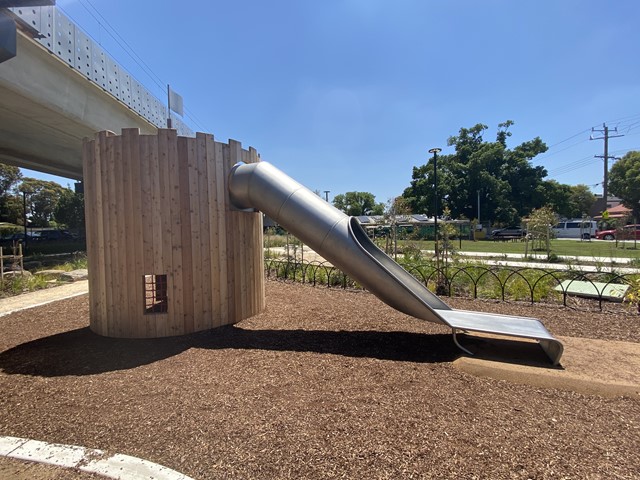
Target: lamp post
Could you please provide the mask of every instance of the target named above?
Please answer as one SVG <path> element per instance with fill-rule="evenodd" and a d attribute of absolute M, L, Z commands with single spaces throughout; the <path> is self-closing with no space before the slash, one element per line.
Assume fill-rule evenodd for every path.
<path fill-rule="evenodd" d="M 27 232 L 28 227 L 27 222 L 28 222 L 27 217 L 27 209 L 26 192 L 24 191 L 22 192 L 23 196 L 23 214 L 24 236 L 24 241 L 23 241 L 25 249 L 26 249 L 27 245 L 28 231 Z"/>
<path fill-rule="evenodd" d="M 431 148 L 428 152 L 433 154 L 434 174 L 434 225 L 435 245 L 436 259 L 438 259 L 438 209 L 438 203 L 437 180 L 437 154 L 442 150 L 439 148 Z"/>
<path fill-rule="evenodd" d="M 436 283 L 436 294 L 444 294 L 445 292 L 444 281 L 440 267 L 440 255 L 438 241 L 438 202 L 437 179 L 437 154 L 442 150 L 439 148 L 433 148 L 428 151 L 433 154 L 434 174 L 434 225 L 435 247 L 437 278 Z"/>

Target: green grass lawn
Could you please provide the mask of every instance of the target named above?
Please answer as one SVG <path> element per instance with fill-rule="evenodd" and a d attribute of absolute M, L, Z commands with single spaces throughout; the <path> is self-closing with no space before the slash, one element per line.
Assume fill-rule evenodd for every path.
<path fill-rule="evenodd" d="M 633 242 L 619 243 L 616 248 L 616 241 L 591 241 L 569 240 L 551 240 L 551 252 L 558 256 L 581 256 L 601 259 L 630 258 L 640 259 L 640 240 L 636 246 Z M 494 253 L 498 256 L 506 253 L 525 254 L 526 248 L 526 242 L 520 242 L 483 240 L 479 241 L 462 240 L 454 239 L 453 244 L 455 249 L 464 252 L 485 252 Z M 429 250 L 434 250 L 434 241 L 415 241 L 407 243 L 418 244 L 420 249 Z M 529 253 L 547 254 L 543 251 L 531 251 L 533 243 L 529 242 Z"/>
<path fill-rule="evenodd" d="M 620 242 L 617 246 L 615 241 L 604 241 L 558 240 L 551 240 L 551 253 L 561 257 L 586 257 L 595 261 L 605 261 L 610 259 L 625 258 L 637 259 L 640 266 L 640 239 L 637 244 L 632 241 Z M 527 246 L 525 241 L 504 241 L 482 240 L 476 241 L 453 239 L 452 243 L 455 249 L 462 252 L 483 252 L 492 253 L 498 256 L 505 254 L 525 254 Z M 434 242 L 423 240 L 398 240 L 399 247 L 410 245 L 421 250 L 434 250 Z M 265 247 L 283 246 L 287 243 L 285 235 L 265 235 Z M 533 243 L 529 242 L 529 254 L 547 255 L 545 251 L 532 251 Z M 378 238 L 375 242 L 378 246 L 384 249 L 386 239 Z M 295 237 L 289 236 L 289 242 L 295 241 Z"/>

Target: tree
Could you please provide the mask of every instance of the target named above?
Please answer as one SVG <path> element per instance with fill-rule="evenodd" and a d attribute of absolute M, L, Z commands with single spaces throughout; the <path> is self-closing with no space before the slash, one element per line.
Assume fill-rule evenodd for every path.
<path fill-rule="evenodd" d="M 385 252 L 389 254 L 393 253 L 395 259 L 397 259 L 397 229 L 399 217 L 411 214 L 411 209 L 407 200 L 400 196 L 388 200 L 384 213 L 385 222 L 392 226 L 391 227 L 392 237 L 387 236 L 385 247 Z"/>
<path fill-rule="evenodd" d="M 589 187 L 583 184 L 580 184 L 570 187 L 571 191 L 570 193 L 569 204 L 570 210 L 567 216 L 569 218 L 581 218 L 588 214 L 596 199 L 595 195 L 590 191 Z"/>
<path fill-rule="evenodd" d="M 581 218 L 587 214 L 595 201 L 595 197 L 591 192 L 588 186 L 580 184 L 573 186 L 565 184 L 561 184 L 554 180 L 550 180 L 543 183 L 544 191 L 544 197 L 546 200 L 546 206 L 551 207 L 561 218 Z"/>
<path fill-rule="evenodd" d="M 539 209 L 534 209 L 529 216 L 528 225 L 528 232 L 532 240 L 533 249 L 544 249 L 547 253 L 548 260 L 551 256 L 550 245 L 550 240 L 554 235 L 553 226 L 556 224 L 557 218 L 556 214 L 550 206 L 546 206 Z M 538 245 L 536 248 L 536 242 Z"/>
<path fill-rule="evenodd" d="M 62 186 L 55 182 L 40 180 L 32 178 L 24 178 L 22 183 L 18 188 L 20 192 L 26 193 L 27 206 L 27 210 L 31 216 L 32 226 L 37 227 L 47 227 L 53 219 L 53 214 L 57 203 L 65 190 Z"/>
<path fill-rule="evenodd" d="M 511 134 L 508 130 L 514 123 L 510 120 L 498 125 L 498 129 L 495 142 L 487 142 L 482 137 L 488 126 L 479 123 L 471 128 L 461 128 L 458 135 L 449 138 L 448 145 L 455 147 L 455 154 L 438 156 L 438 196 L 442 199 L 447 198 L 447 204 L 454 218 L 460 217 L 475 218 L 477 214 L 477 201 L 478 193 L 484 200 L 481 206 L 481 217 L 497 223 L 508 224 L 517 224 L 522 216 L 527 215 L 533 209 L 544 204 L 545 190 L 542 179 L 548 174 L 543 167 L 531 165 L 531 160 L 537 155 L 546 151 L 547 147 L 538 136 L 509 150 L 506 143 Z M 434 203 L 433 158 L 430 158 L 425 166 L 414 167 L 410 186 L 402 194 L 409 202 L 413 211 L 433 215 Z"/>
<path fill-rule="evenodd" d="M 340 194 L 335 196 L 333 200 L 333 205 L 340 210 L 351 216 L 374 215 L 382 215 L 384 212 L 384 203 L 375 203 L 375 196 L 368 192 L 348 192 L 345 194 Z"/>
<path fill-rule="evenodd" d="M 19 216 L 22 209 L 21 205 L 17 210 L 18 204 L 15 198 L 16 192 L 15 187 L 22 178 L 22 174 L 18 167 L 0 164 L 0 221 L 14 223 Z"/>
<path fill-rule="evenodd" d="M 63 191 L 56 205 L 53 213 L 56 222 L 66 225 L 69 229 L 79 230 L 84 228 L 84 199 L 83 194 L 74 192 L 73 190 L 66 188 Z"/>
<path fill-rule="evenodd" d="M 636 219 L 640 217 L 640 152 L 636 151 L 631 151 L 626 154 L 617 162 L 612 167 L 609 174 L 608 188 L 610 193 L 620 198 L 625 206 L 631 209 Z"/>

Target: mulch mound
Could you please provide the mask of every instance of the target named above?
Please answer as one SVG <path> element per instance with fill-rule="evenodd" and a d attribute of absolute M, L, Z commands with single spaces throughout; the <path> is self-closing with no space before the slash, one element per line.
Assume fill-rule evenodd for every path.
<path fill-rule="evenodd" d="M 397 313 L 368 293 L 334 290 L 267 281 L 267 311 L 237 325 L 183 337 L 149 340 L 127 340 L 99 337 L 88 329 L 88 297 L 82 296 L 0 318 L 0 434 L 101 449 L 114 453 L 124 453 L 160 463 L 198 479 L 233 478 L 404 478 L 527 479 L 558 478 L 627 479 L 640 478 L 640 398 L 587 395 L 561 389 L 543 388 L 469 375 L 451 365 L 460 356 L 447 329 Z M 452 307 L 540 317 L 554 335 L 640 342 L 640 322 L 637 316 L 576 311 L 568 308 L 447 299 Z"/>

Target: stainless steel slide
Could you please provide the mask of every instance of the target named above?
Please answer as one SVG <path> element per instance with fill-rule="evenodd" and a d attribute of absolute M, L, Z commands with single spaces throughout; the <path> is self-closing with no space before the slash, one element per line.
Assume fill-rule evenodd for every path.
<path fill-rule="evenodd" d="M 229 195 L 234 206 L 240 209 L 256 208 L 266 214 L 342 271 L 357 281 L 383 301 L 397 310 L 420 319 L 447 325 L 453 329 L 454 340 L 459 345 L 454 334 L 459 331 L 471 331 L 534 339 L 538 341 L 553 363 L 558 364 L 563 351 L 563 345 L 549 333 L 539 320 L 532 318 L 498 315 L 452 309 L 376 246 L 369 238 L 357 219 L 348 216 L 267 162 L 250 164 L 239 164 L 233 167 L 229 177 Z"/>

